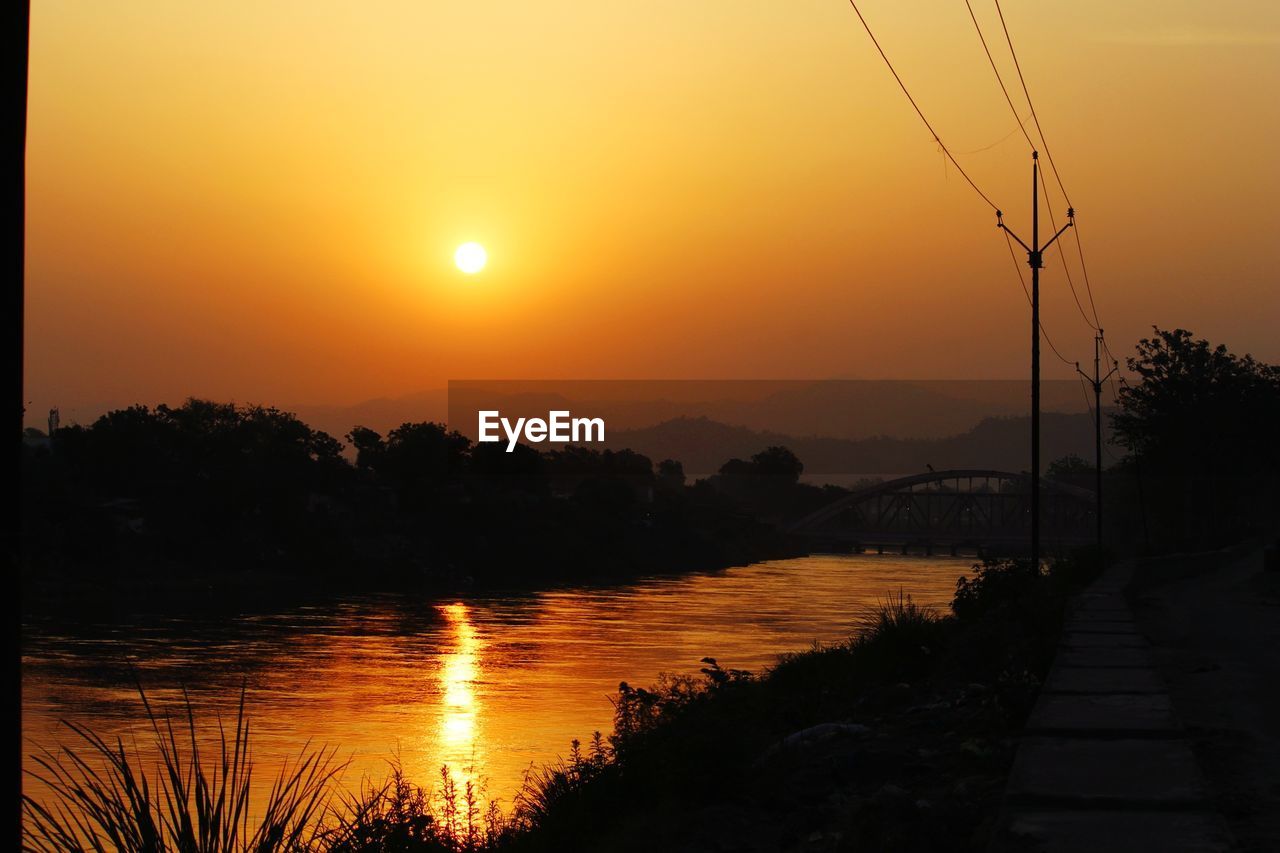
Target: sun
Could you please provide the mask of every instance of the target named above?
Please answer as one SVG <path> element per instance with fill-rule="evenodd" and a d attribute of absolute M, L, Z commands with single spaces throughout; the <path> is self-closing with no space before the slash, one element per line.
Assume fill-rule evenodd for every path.
<path fill-rule="evenodd" d="M 467 242 L 458 247 L 454 256 L 456 266 L 463 272 L 467 274 L 475 274 L 484 268 L 487 262 L 487 253 L 483 246 L 475 242 Z"/>

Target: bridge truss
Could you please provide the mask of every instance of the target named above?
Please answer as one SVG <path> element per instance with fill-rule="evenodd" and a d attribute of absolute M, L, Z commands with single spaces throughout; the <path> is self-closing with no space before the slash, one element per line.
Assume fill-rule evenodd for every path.
<path fill-rule="evenodd" d="M 856 491 L 793 524 L 790 531 L 809 540 L 819 550 L 902 549 L 931 553 L 935 550 L 1017 553 L 1028 549 L 1031 529 L 1030 477 L 1026 474 L 980 469 L 960 469 L 924 473 L 877 484 Z M 1045 545 L 1059 550 L 1090 543 L 1096 503 L 1093 491 L 1041 478 L 1041 529 Z"/>

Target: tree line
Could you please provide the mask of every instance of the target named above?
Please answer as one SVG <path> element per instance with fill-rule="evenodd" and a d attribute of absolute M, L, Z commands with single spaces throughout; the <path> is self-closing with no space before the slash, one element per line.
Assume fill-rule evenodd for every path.
<path fill-rule="evenodd" d="M 799 484 L 802 465 L 786 448 L 770 448 L 748 460 L 729 460 L 724 475 L 689 484 L 678 460 L 653 461 L 637 452 L 570 446 L 539 452 L 520 444 L 511 452 L 493 443 L 477 443 L 437 422 L 405 423 L 384 435 L 363 426 L 352 429 L 343 442 L 276 408 L 191 399 L 179 406 L 136 406 L 108 413 L 89 425 L 62 426 L 48 436 L 30 431 L 23 449 L 24 560 L 29 576 L 74 574 L 89 579 L 121 576 L 234 574 L 253 571 L 316 579 L 413 580 L 447 585 L 571 580 L 652 571 L 710 568 L 799 553 L 776 523 L 821 504 L 829 491 Z"/>
<path fill-rule="evenodd" d="M 539 452 L 525 445 L 479 444 L 437 422 L 405 423 L 384 435 L 357 425 L 341 441 L 275 408 L 192 399 L 179 406 L 135 406 L 106 414 L 89 426 L 61 426 L 47 436 L 30 429 L 23 443 L 22 516 L 24 565 L 29 576 L 199 575 L 253 571 L 319 579 L 390 577 L 444 583 L 517 583 L 581 579 L 643 571 L 711 568 L 799 552 L 782 531 L 786 523 L 839 497 L 845 490 L 802 484 L 803 462 L 784 446 L 768 447 L 747 459 L 729 459 L 713 477 L 689 483 L 678 460 L 653 461 L 637 452 L 571 446 Z M 1212 547 L 1268 528 L 1280 514 L 1276 496 L 1280 477 L 1280 369 L 1197 339 L 1187 330 L 1155 330 L 1127 361 L 1134 380 L 1120 387 L 1111 426 L 1124 452 L 1105 471 L 1109 540 L 1119 546 L 1163 550 Z M 1049 473 L 1089 487 L 1090 463 L 1071 457 L 1052 464 Z"/>

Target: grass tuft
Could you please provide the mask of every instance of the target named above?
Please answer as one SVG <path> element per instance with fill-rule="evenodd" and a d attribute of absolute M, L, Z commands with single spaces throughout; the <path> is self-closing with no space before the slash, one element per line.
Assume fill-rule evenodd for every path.
<path fill-rule="evenodd" d="M 147 851 L 151 853 L 222 853 L 291 851 L 311 846 L 321 816 L 327 808 L 331 783 L 347 765 L 335 761 L 336 751 L 305 746 L 297 758 L 285 762 L 255 818 L 250 798 L 253 765 L 249 744 L 250 731 L 245 712 L 245 690 L 241 690 L 234 730 L 230 735 L 218 720 L 218 751 L 208 763 L 199 748 L 193 707 L 184 690 L 184 725 L 175 726 L 168 714 L 157 713 L 139 687 L 159 758 L 153 778 L 149 777 L 140 754 L 126 749 L 122 738 L 110 742 L 79 724 L 64 722 L 79 744 L 41 752 L 34 758 L 41 770 L 26 771 L 50 790 L 53 798 L 45 803 L 23 794 L 23 849 L 34 851 Z"/>
<path fill-rule="evenodd" d="M 878 607 L 860 620 L 850 644 L 850 651 L 861 660 L 867 674 L 877 678 L 910 679 L 927 673 L 936 663 L 938 652 L 944 647 L 947 623 L 935 609 L 918 604 L 900 590 L 882 599 Z"/>

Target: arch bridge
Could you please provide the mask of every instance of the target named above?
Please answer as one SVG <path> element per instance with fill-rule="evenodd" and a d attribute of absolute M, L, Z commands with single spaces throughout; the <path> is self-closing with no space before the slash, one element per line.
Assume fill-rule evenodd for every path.
<path fill-rule="evenodd" d="M 937 551 L 1013 554 L 1029 551 L 1030 527 L 1030 474 L 983 469 L 955 469 L 914 475 L 864 487 L 793 523 L 789 531 L 808 540 L 815 550 L 858 551 L 868 550 Z M 1096 507 L 1095 492 L 1041 477 L 1041 539 L 1046 550 L 1059 550 L 1091 543 Z"/>

